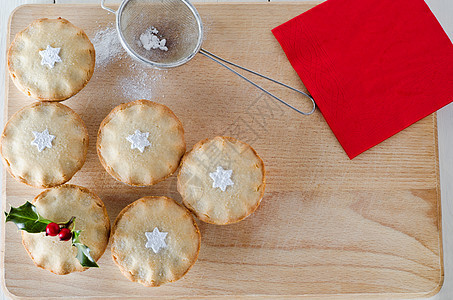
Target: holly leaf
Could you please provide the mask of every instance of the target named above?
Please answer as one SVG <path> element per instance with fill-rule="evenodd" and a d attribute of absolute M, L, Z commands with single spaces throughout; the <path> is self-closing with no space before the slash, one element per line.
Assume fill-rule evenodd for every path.
<path fill-rule="evenodd" d="M 91 256 L 89 247 L 88 247 L 82 243 L 81 242 L 79 236 L 81 232 L 81 230 L 74 230 L 72 233 L 72 246 L 76 247 L 78 251 L 76 257 L 79 261 L 82 266 L 85 267 L 99 267 L 95 261 Z"/>
<path fill-rule="evenodd" d="M 5 212 L 6 218 L 5 223 L 10 221 L 16 224 L 19 229 L 31 233 L 37 233 L 46 231 L 46 227 L 51 221 L 46 219 L 39 215 L 34 205 L 27 201 L 25 204 L 17 208 L 11 207 L 9 214 Z"/>
<path fill-rule="evenodd" d="M 51 221 L 46 219 L 39 215 L 34 205 L 27 201 L 25 204 L 17 208 L 11 207 L 10 212 L 5 214 L 6 218 L 5 223 L 10 221 L 16 224 L 19 229 L 32 233 L 38 233 L 46 231 L 46 226 L 53 221 Z M 78 249 L 76 258 L 77 258 L 83 267 L 99 267 L 90 254 L 90 249 L 80 241 L 80 230 L 72 230 L 72 245 Z M 75 217 L 73 217 L 69 222 L 64 225 L 68 227 Z"/>

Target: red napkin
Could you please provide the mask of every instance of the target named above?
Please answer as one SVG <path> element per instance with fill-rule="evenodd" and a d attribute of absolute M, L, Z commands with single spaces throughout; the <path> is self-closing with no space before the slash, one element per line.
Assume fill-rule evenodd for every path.
<path fill-rule="evenodd" d="M 327 122 L 348 155 L 351 159 L 410 125 L 453 101 L 453 45 L 428 7 L 423 0 L 329 0 L 319 5 L 272 30 L 294 68 L 313 97 Z"/>

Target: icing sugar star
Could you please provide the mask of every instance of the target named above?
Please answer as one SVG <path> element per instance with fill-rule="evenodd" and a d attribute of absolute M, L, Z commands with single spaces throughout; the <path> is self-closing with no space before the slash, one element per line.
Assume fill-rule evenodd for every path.
<path fill-rule="evenodd" d="M 225 191 L 227 186 L 232 185 L 235 183 L 231 180 L 232 170 L 224 170 L 222 166 L 217 166 L 217 168 L 215 172 L 209 173 L 209 175 L 213 181 L 213 185 L 211 186 L 214 188 L 219 188 L 223 191 Z"/>
<path fill-rule="evenodd" d="M 61 58 L 59 57 L 59 53 L 61 48 L 54 48 L 49 45 L 48 44 L 46 50 L 38 51 L 42 58 L 41 65 L 45 65 L 46 64 L 51 68 L 53 68 L 55 63 L 58 62 L 62 62 Z"/>
<path fill-rule="evenodd" d="M 32 131 L 33 134 L 35 138 L 34 139 L 31 143 L 31 145 L 35 145 L 38 149 L 39 152 L 42 152 L 46 147 L 48 148 L 52 148 L 52 142 L 55 137 L 54 135 L 49 134 L 49 132 L 47 128 L 44 131 L 40 132 Z"/>
<path fill-rule="evenodd" d="M 139 149 L 139 151 L 143 153 L 146 146 L 151 146 L 151 144 L 148 139 L 149 135 L 149 132 L 143 132 L 143 133 L 139 130 L 135 130 L 135 133 L 126 137 L 126 138 L 131 144 L 131 149 Z"/>
<path fill-rule="evenodd" d="M 145 232 L 146 237 L 147 241 L 145 245 L 146 248 L 151 248 L 155 254 L 159 252 L 161 248 L 166 248 L 167 246 L 165 239 L 168 234 L 167 232 L 160 232 L 158 228 L 156 226 L 152 232 Z"/>

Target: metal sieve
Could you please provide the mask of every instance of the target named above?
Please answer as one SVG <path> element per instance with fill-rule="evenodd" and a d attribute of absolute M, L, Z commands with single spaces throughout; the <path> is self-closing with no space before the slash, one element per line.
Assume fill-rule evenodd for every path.
<path fill-rule="evenodd" d="M 192 4 L 186 0 L 123 0 L 116 11 L 104 5 L 105 0 L 101 0 L 101 7 L 106 10 L 116 15 L 116 26 L 120 42 L 126 51 L 134 58 L 150 66 L 160 69 L 166 69 L 179 66 L 191 60 L 196 54 L 200 53 L 224 67 L 288 107 L 303 115 L 310 115 L 315 111 L 316 105 L 312 97 L 304 92 L 273 79 L 224 59 L 208 51 L 201 48 L 203 37 L 203 27 L 200 15 Z M 299 93 L 309 98 L 313 106 L 311 111 L 305 113 L 276 96 L 232 68 L 235 67 L 268 80 L 272 82 Z"/>

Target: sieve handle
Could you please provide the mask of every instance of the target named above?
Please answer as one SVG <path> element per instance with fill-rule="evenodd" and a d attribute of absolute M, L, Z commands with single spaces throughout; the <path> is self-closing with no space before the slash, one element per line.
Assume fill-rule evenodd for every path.
<path fill-rule="evenodd" d="M 116 14 L 116 11 L 106 6 L 105 6 L 104 2 L 105 4 L 105 0 L 101 0 L 101 7 L 106 10 L 114 14 Z"/>
<path fill-rule="evenodd" d="M 200 49 L 200 53 L 219 64 L 237 75 L 248 82 L 268 95 L 272 97 L 288 107 L 299 113 L 303 115 L 311 115 L 315 111 L 316 107 L 315 101 L 311 96 L 304 92 L 283 83 L 251 70 L 224 59 L 204 49 Z M 283 100 L 273 94 L 254 82 L 249 79 L 225 64 L 233 66 L 263 78 L 280 85 L 303 95 L 311 100 L 313 106 L 310 112 L 304 112 L 300 110 Z"/>

